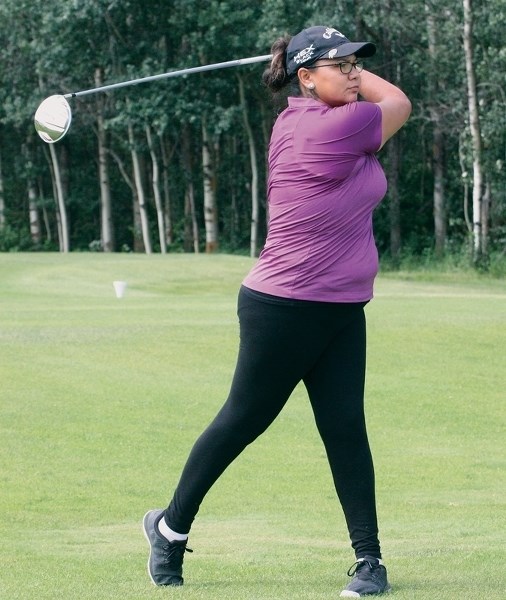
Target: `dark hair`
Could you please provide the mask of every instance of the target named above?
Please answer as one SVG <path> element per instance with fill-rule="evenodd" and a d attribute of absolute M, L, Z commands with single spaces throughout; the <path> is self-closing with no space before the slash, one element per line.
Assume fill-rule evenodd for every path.
<path fill-rule="evenodd" d="M 296 75 L 291 77 L 288 76 L 286 68 L 286 50 L 292 36 L 286 35 L 277 39 L 273 44 L 271 48 L 271 53 L 273 56 L 269 65 L 265 70 L 262 77 L 263 84 L 272 92 L 275 104 L 286 105 L 286 99 L 287 95 L 298 96 L 301 94 L 298 78 Z"/>
<path fill-rule="evenodd" d="M 266 70 L 264 71 L 262 79 L 264 84 L 274 93 L 278 92 L 288 84 L 289 80 L 286 70 L 286 50 L 291 37 L 285 35 L 274 42 L 271 48 L 272 58 L 270 63 Z"/>

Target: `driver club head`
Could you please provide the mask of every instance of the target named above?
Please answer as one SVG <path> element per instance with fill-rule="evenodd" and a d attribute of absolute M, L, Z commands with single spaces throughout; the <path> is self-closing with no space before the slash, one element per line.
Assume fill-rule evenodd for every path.
<path fill-rule="evenodd" d="M 47 143 L 54 143 L 62 139 L 67 132 L 70 126 L 72 118 L 72 113 L 69 104 L 63 95 L 52 95 L 44 100 L 39 106 L 34 117 L 34 123 L 36 131 L 43 141 Z"/>

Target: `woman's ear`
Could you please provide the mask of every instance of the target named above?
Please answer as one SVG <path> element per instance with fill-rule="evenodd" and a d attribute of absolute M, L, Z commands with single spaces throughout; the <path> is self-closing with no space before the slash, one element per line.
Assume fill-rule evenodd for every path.
<path fill-rule="evenodd" d="M 297 73 L 299 80 L 300 84 L 305 88 L 311 90 L 316 87 L 312 81 L 312 74 L 310 70 L 305 68 L 300 68 Z"/>

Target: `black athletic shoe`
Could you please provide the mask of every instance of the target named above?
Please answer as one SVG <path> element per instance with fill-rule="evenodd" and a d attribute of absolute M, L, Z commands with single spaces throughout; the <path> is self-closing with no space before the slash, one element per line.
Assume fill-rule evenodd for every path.
<path fill-rule="evenodd" d="M 340 593 L 340 597 L 358 598 L 369 595 L 379 595 L 388 592 L 391 588 L 388 582 L 386 568 L 382 565 L 378 559 L 370 556 L 366 556 L 356 561 L 348 571 L 347 575 L 353 578 L 349 585 Z"/>
<path fill-rule="evenodd" d="M 149 575 L 153 583 L 157 586 L 179 586 L 183 585 L 182 568 L 184 555 L 185 551 L 192 552 L 192 549 L 186 547 L 187 541 L 177 541 L 169 542 L 165 537 L 161 535 L 158 528 L 158 524 L 164 514 L 164 510 L 158 509 L 149 511 L 145 515 L 143 521 L 143 528 L 145 536 L 150 546 L 150 552 L 147 566 Z"/>

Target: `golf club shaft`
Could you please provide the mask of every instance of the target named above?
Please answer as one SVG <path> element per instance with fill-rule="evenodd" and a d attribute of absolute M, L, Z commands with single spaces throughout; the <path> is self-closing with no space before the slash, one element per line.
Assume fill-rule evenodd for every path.
<path fill-rule="evenodd" d="M 243 65 L 261 62 L 265 62 L 271 59 L 273 55 L 263 55 L 254 57 L 234 60 L 178 70 L 155 75 L 98 87 L 78 92 L 70 93 L 63 95 L 66 99 L 79 97 L 100 92 L 104 92 L 141 83 L 150 82 L 168 78 L 201 72 Z"/>

